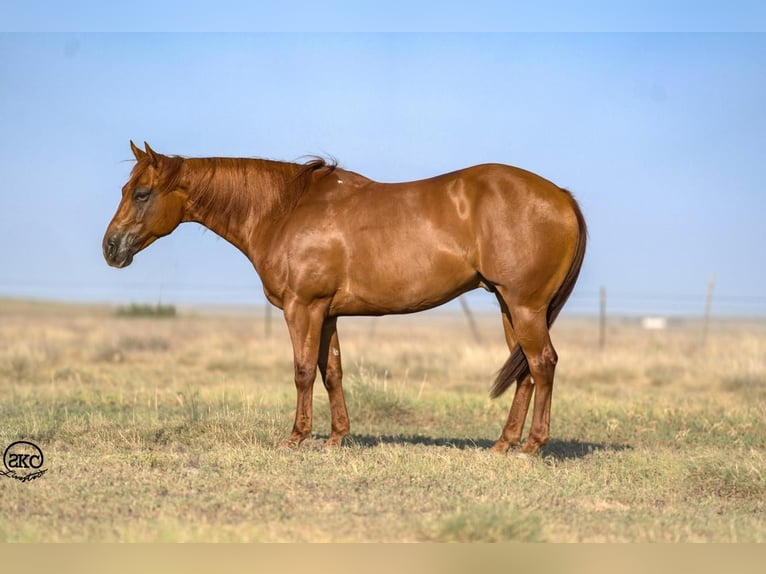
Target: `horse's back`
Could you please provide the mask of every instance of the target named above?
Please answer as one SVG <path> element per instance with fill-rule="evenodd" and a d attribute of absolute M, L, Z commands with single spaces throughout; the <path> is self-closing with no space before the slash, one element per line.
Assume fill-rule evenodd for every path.
<path fill-rule="evenodd" d="M 285 278 L 296 277 L 296 289 L 321 276 L 322 294 L 333 299 L 332 312 L 339 314 L 379 314 L 416 311 L 432 307 L 480 285 L 511 285 L 519 291 L 555 281 L 560 274 L 561 260 L 570 257 L 571 209 L 567 193 L 548 181 L 526 170 L 498 164 L 484 164 L 422 180 L 399 183 L 379 183 L 340 168 L 320 176 L 302 199 L 283 230 L 285 243 L 278 251 L 286 255 Z"/>
<path fill-rule="evenodd" d="M 578 217 L 579 208 L 569 192 L 533 172 L 512 166 L 494 163 L 478 165 L 424 180 L 394 185 L 393 189 L 416 196 L 420 216 L 426 218 L 426 227 L 440 230 L 454 239 L 453 251 L 462 253 L 464 262 L 475 270 L 480 284 L 503 285 L 522 299 L 530 301 L 539 296 L 541 306 L 547 305 L 549 296 L 558 288 L 569 268 L 581 233 Z"/>

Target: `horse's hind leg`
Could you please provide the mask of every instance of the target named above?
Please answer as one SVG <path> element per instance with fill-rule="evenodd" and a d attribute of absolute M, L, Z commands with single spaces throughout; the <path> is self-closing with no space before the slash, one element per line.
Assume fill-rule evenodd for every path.
<path fill-rule="evenodd" d="M 342 386 L 342 371 L 340 351 L 337 330 L 337 318 L 331 317 L 326 319 L 323 325 L 319 354 L 319 369 L 326 389 L 328 393 L 331 413 L 331 434 L 326 443 L 327 447 L 340 446 L 344 437 L 349 434 L 350 426 Z"/>
<path fill-rule="evenodd" d="M 523 430 L 534 389 L 530 376 L 526 376 L 521 380 L 517 380 L 515 392 L 508 418 L 501 435 L 492 447 L 492 451 L 502 454 L 506 453 L 511 447 L 520 445 Z M 507 308 L 502 300 L 500 300 L 505 338 L 508 348 L 512 352 L 518 343 Z"/>
<path fill-rule="evenodd" d="M 547 309 L 533 309 L 522 306 L 509 307 L 513 323 L 513 331 L 527 359 L 532 379 L 526 381 L 527 386 L 523 399 L 528 402 L 534 384 L 534 407 L 532 421 L 527 439 L 521 450 L 525 454 L 532 454 L 548 442 L 550 430 L 550 415 L 552 391 L 557 355 L 550 339 L 547 322 Z M 514 407 L 520 390 L 517 390 L 517 395 L 514 399 Z M 525 388 L 523 382 L 520 388 Z M 515 425 L 511 430 L 516 431 Z"/>

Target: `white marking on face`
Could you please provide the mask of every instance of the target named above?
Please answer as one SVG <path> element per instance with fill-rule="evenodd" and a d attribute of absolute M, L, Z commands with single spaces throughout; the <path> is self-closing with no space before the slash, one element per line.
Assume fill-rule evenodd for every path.
<path fill-rule="evenodd" d="M 332 352 L 333 356 L 337 356 L 336 357 L 340 355 L 340 353 L 339 349 L 334 347 L 333 349 L 332 347 Z"/>

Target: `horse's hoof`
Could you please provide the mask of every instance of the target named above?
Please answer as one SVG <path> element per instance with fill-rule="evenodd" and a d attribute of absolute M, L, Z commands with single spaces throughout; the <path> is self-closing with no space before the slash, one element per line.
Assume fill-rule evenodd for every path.
<path fill-rule="evenodd" d="M 508 451 L 508 447 L 495 445 L 489 449 L 488 452 L 493 455 L 502 457 L 506 455 Z"/>
<path fill-rule="evenodd" d="M 530 461 L 534 460 L 535 456 L 534 454 L 527 453 L 520 451 L 518 451 L 514 453 L 514 457 L 519 460 L 526 461 Z"/>
<path fill-rule="evenodd" d="M 323 447 L 327 450 L 333 450 L 341 448 L 343 445 L 345 437 L 329 437 L 325 442 Z"/>
<path fill-rule="evenodd" d="M 286 439 L 280 443 L 276 450 L 284 453 L 293 452 L 299 449 L 301 442 L 296 441 L 291 439 Z"/>

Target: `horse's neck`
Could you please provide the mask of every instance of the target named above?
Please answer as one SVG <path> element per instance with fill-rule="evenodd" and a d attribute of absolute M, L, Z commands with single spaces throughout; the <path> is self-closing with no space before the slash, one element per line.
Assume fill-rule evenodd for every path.
<path fill-rule="evenodd" d="M 188 191 L 186 219 L 203 225 L 231 243 L 252 258 L 255 240 L 259 232 L 263 232 L 283 215 L 298 174 L 299 166 L 263 160 L 218 158 L 188 159 L 185 164 Z"/>

